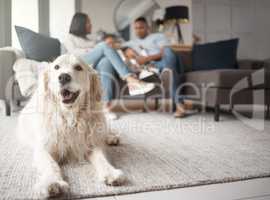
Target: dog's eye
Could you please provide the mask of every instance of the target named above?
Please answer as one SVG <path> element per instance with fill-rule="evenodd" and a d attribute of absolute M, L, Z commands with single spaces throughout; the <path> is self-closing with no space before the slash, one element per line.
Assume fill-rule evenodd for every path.
<path fill-rule="evenodd" d="M 59 65 L 55 65 L 54 68 L 56 70 L 57 70 L 61 67 Z"/>
<path fill-rule="evenodd" d="M 77 71 L 82 71 L 83 70 L 81 66 L 79 65 L 77 65 L 73 68 Z"/>

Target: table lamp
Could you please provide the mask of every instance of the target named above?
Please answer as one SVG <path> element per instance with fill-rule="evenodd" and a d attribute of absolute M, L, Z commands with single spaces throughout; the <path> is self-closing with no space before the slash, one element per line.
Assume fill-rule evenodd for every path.
<path fill-rule="evenodd" d="M 175 26 L 177 31 L 178 38 L 178 42 L 181 43 L 183 42 L 183 39 L 180 24 L 187 23 L 189 22 L 189 11 L 187 6 L 173 6 L 171 7 L 167 7 L 165 12 L 165 16 L 164 19 L 165 23 L 167 22 L 174 23 Z"/>

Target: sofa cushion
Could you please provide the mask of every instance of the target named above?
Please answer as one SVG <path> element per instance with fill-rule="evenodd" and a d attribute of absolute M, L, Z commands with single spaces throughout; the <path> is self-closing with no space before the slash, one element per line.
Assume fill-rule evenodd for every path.
<path fill-rule="evenodd" d="M 254 80 L 252 83 L 251 74 L 252 74 L 257 71 L 253 70 L 249 70 L 227 69 L 223 69 L 221 70 L 215 70 L 199 71 L 195 71 L 186 73 L 184 78 L 185 82 L 192 83 L 200 87 L 203 86 L 223 88 L 230 88 L 237 87 L 236 85 L 239 81 L 245 79 L 243 78 L 247 78 L 248 89 L 249 88 L 256 88 L 258 87 L 255 82 Z M 259 86 L 261 88 L 270 88 L 270 73 L 269 71 L 265 71 L 265 83 Z M 261 77 L 260 80 L 263 80 L 263 77 Z"/>
<path fill-rule="evenodd" d="M 257 70 L 265 68 L 267 63 L 263 61 L 259 60 L 245 59 L 241 60 L 239 60 L 238 63 L 238 69 L 246 69 Z"/>
<path fill-rule="evenodd" d="M 18 26 L 15 26 L 15 27 L 19 41 L 24 52 L 27 58 L 30 59 L 38 61 L 51 61 L 60 55 L 61 51 L 61 46 L 59 40 L 42 35 L 32 31 L 26 28 Z"/>
<path fill-rule="evenodd" d="M 195 71 L 200 70 L 221 69 L 235 69 L 237 65 L 237 55 L 238 39 L 233 39 L 229 40 L 216 42 L 198 45 L 194 45 L 192 55 L 192 70 Z"/>

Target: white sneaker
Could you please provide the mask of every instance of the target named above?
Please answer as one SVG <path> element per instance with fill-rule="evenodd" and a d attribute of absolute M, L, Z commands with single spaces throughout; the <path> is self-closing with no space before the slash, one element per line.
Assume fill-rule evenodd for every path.
<path fill-rule="evenodd" d="M 148 68 L 149 71 L 155 73 L 155 74 L 159 74 L 159 69 L 155 67 L 152 67 Z"/>
<path fill-rule="evenodd" d="M 104 108 L 104 112 L 106 119 L 111 120 L 117 120 L 119 118 L 117 114 L 113 112 L 109 111 L 111 110 L 105 109 Z"/>
<path fill-rule="evenodd" d="M 141 81 L 139 82 L 129 84 L 129 94 L 132 96 L 145 94 L 151 91 L 155 88 L 155 84 L 153 83 L 146 83 Z"/>
<path fill-rule="evenodd" d="M 144 69 L 140 72 L 139 77 L 139 79 L 143 79 L 151 76 L 154 75 L 154 72 L 152 72 Z"/>

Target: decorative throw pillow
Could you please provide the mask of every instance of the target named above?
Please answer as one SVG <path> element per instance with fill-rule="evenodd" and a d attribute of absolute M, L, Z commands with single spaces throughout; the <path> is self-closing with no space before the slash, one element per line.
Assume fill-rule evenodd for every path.
<path fill-rule="evenodd" d="M 61 54 L 61 45 L 58 39 L 51 38 L 32 31 L 26 28 L 18 26 L 15 26 L 15 30 L 16 30 L 19 41 L 24 52 L 27 58 L 30 59 L 38 61 L 51 61 L 57 57 Z"/>
<path fill-rule="evenodd" d="M 233 69 L 237 67 L 237 51 L 239 40 L 240 39 L 229 39 L 231 40 L 217 41 L 219 42 L 210 43 L 199 45 L 194 45 L 192 55 L 192 70 L 195 71 L 200 70 L 221 69 Z"/>

